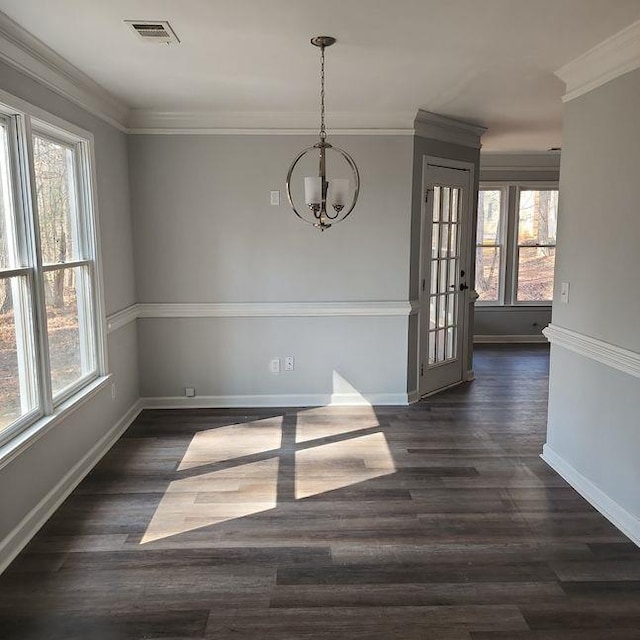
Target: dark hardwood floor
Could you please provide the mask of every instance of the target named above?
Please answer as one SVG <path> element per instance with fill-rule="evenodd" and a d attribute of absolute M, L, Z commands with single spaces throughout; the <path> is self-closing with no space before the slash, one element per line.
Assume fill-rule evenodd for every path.
<path fill-rule="evenodd" d="M 476 352 L 476 381 L 407 408 L 145 411 L 0 578 L 0 637 L 4 640 L 48 640 L 185 639 L 190 638 L 284 640 L 322 639 L 519 640 L 624 640 L 640 638 L 640 551 L 538 458 L 544 440 L 548 375 L 548 351 L 544 348 L 483 347 Z"/>

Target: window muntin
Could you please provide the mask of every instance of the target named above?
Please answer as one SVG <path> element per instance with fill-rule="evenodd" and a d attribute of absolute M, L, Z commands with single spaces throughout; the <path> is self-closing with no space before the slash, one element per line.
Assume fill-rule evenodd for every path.
<path fill-rule="evenodd" d="M 478 300 L 482 303 L 492 303 L 497 304 L 502 301 L 503 293 L 502 279 L 504 250 L 503 244 L 504 230 L 504 218 L 503 209 L 505 197 L 504 188 L 481 188 L 479 192 L 476 249 L 476 283 L 475 288 L 479 296 Z"/>
<path fill-rule="evenodd" d="M 97 321 L 101 307 L 98 296 L 95 229 L 91 167 L 91 141 L 52 116 L 50 124 L 39 111 L 37 121 L 32 119 L 23 102 L 16 100 L 17 108 L 0 105 L 0 446 L 39 418 L 56 412 L 55 408 L 97 377 L 104 367 L 104 347 L 101 328 Z"/>

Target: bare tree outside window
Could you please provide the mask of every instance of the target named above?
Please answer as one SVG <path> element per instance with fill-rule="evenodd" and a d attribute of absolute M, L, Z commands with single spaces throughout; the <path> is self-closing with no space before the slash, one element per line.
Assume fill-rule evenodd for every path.
<path fill-rule="evenodd" d="M 502 201 L 503 193 L 501 189 L 481 189 L 479 193 L 478 207 L 476 259 L 476 281 L 475 288 L 479 296 L 479 301 L 490 302 L 498 302 L 500 297 L 500 277 L 502 253 Z"/>

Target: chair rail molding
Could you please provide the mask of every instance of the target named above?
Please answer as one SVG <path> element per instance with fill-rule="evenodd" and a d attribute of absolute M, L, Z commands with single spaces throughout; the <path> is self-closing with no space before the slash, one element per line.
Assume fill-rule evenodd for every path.
<path fill-rule="evenodd" d="M 635 352 L 571 330 L 551 324 L 542 331 L 552 345 L 557 345 L 635 377 L 640 377 L 640 354 Z"/>
<path fill-rule="evenodd" d="M 54 91 L 125 133 L 130 110 L 128 106 L 115 97 L 104 88 L 14 21 L 4 13 L 0 12 L 0 59 L 8 64 L 38 81 Z"/>
<path fill-rule="evenodd" d="M 555 73 L 566 85 L 566 93 L 563 98 L 564 102 L 570 101 L 595 89 L 622 75 L 640 67 L 640 20 L 639 20 L 610 37 L 559 69 Z"/>

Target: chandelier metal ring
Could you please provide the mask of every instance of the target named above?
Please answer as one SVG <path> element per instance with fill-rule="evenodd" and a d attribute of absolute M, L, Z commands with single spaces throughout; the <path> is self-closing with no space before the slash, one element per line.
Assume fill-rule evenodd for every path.
<path fill-rule="evenodd" d="M 324 215 L 330 220 L 336 220 L 339 216 L 339 221 L 346 219 L 356 206 L 360 189 L 360 177 L 358 168 L 354 160 L 347 152 L 340 148 L 325 142 L 324 149 L 332 149 L 343 157 L 350 168 L 354 179 L 354 191 L 351 203 L 343 215 L 341 211 L 332 216 L 327 213 Z M 291 190 L 291 179 L 296 166 L 301 159 L 309 153 L 319 149 L 320 143 L 303 149 L 295 158 L 291 164 L 286 177 L 286 191 L 288 200 L 291 207 L 296 216 L 306 223 L 322 229 L 323 230 L 331 225 L 325 225 L 323 229 L 315 215 L 313 220 L 309 219 L 300 213 L 295 205 Z"/>

